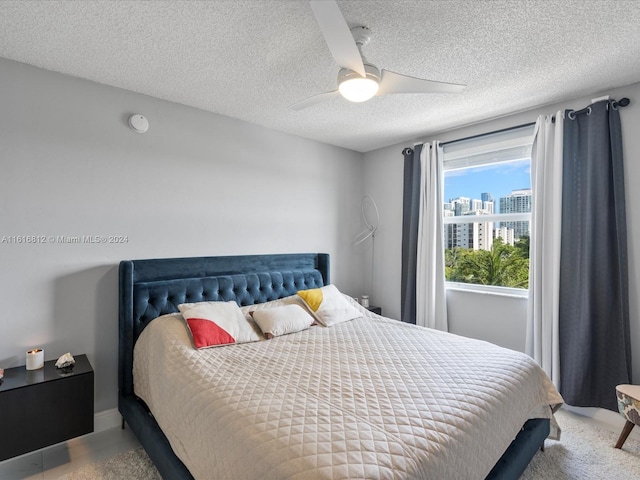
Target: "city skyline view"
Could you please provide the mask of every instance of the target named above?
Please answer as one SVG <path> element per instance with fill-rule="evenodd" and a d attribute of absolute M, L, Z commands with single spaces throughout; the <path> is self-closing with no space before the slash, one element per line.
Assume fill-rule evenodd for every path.
<path fill-rule="evenodd" d="M 472 199 L 480 199 L 482 193 L 489 193 L 494 197 L 496 213 L 499 213 L 499 198 L 511 194 L 513 190 L 531 189 L 530 174 L 530 158 L 521 160 L 449 171 L 445 171 L 444 186 L 444 201 L 449 202 L 452 198 L 465 197 Z"/>

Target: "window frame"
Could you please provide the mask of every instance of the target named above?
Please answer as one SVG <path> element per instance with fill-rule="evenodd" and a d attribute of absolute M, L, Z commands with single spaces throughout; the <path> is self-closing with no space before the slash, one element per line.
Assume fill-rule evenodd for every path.
<path fill-rule="evenodd" d="M 512 162 L 524 159 L 531 161 L 531 152 L 534 134 L 534 123 L 492 132 L 481 135 L 442 144 L 443 152 L 442 194 L 444 195 L 444 183 L 446 173 L 453 171 Z M 458 291 L 518 298 L 528 298 L 529 288 L 520 288 L 449 281 L 445 279 L 445 290 L 450 291 Z M 443 227 L 450 224 L 462 224 L 477 223 L 478 217 L 482 217 L 482 222 L 528 221 L 531 229 L 531 212 L 501 214 L 446 216 L 443 208 L 442 213 Z M 443 254 L 448 249 L 443 245 Z M 443 197 L 442 204 L 446 203 Z"/>

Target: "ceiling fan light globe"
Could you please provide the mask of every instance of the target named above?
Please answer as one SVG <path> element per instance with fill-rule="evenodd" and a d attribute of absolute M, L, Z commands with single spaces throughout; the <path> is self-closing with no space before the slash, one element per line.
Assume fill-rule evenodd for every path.
<path fill-rule="evenodd" d="M 348 69 L 341 69 L 338 75 L 338 90 L 343 97 L 348 100 L 354 102 L 363 102 L 375 96 L 379 89 L 380 73 L 376 67 L 370 64 L 364 63 L 366 75 L 364 78 L 356 72 Z"/>
<path fill-rule="evenodd" d="M 378 82 L 373 79 L 360 77 L 358 78 L 353 78 L 343 81 L 339 86 L 339 93 L 346 99 L 353 102 L 364 102 L 375 96 L 379 88 Z"/>

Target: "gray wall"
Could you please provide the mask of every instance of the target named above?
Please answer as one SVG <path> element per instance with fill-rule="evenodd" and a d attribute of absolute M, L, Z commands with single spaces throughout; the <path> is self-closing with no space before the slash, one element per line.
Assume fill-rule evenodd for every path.
<path fill-rule="evenodd" d="M 631 327 L 634 383 L 640 383 L 640 216 L 634 206 L 640 204 L 640 190 L 636 186 L 640 181 L 640 138 L 637 133 L 640 128 L 640 83 L 604 92 L 597 92 L 579 99 L 537 109 L 420 139 L 415 142 L 439 140 L 446 141 L 536 121 L 539 114 L 552 114 L 559 110 L 567 108 L 584 108 L 593 98 L 606 94 L 618 99 L 628 97 L 633 103 L 621 111 L 625 162 L 629 258 Z M 382 307 L 386 315 L 396 318 L 400 317 L 401 235 L 402 219 L 403 159 L 401 151 L 404 147 L 412 146 L 414 142 L 407 142 L 365 154 L 365 193 L 375 198 L 378 203 L 381 214 L 381 224 L 375 247 L 375 272 L 384 272 L 375 276 L 371 294 L 372 301 Z M 449 290 L 447 294 L 450 331 L 457 334 L 482 339 L 523 352 L 525 343 L 526 299 L 522 299 Z"/>
<path fill-rule="evenodd" d="M 326 252 L 331 254 L 332 280 L 343 292 L 359 295 L 363 284 L 361 269 L 363 250 L 352 247 L 351 240 L 360 230 L 363 155 L 176 104 L 0 59 L 0 238 L 21 235 L 45 236 L 116 235 L 128 237 L 125 243 L 87 244 L 46 243 L 42 244 L 12 243 L 6 238 L 0 245 L 0 288 L 4 309 L 0 330 L 0 367 L 23 365 L 26 349 L 43 346 L 47 361 L 69 351 L 73 354 L 87 353 L 96 371 L 96 412 L 116 407 L 117 391 L 117 265 L 121 259 L 187 256 L 300 252 Z M 142 113 L 150 120 L 149 132 L 140 136 L 127 127 L 127 117 L 133 113 Z"/>

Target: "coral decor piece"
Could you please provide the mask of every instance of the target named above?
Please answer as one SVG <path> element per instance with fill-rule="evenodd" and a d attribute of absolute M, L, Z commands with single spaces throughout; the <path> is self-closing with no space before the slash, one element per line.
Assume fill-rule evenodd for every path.
<path fill-rule="evenodd" d="M 64 369 L 72 366 L 75 364 L 75 360 L 71 354 L 70 353 L 66 353 L 61 356 L 58 359 L 55 364 L 56 368 L 60 369 Z"/>

